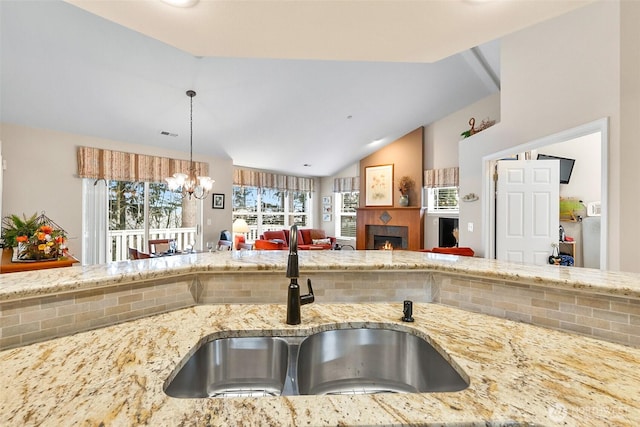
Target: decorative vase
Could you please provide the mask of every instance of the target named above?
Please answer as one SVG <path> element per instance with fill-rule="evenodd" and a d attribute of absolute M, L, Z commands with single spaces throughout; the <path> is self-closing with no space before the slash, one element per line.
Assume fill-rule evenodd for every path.
<path fill-rule="evenodd" d="M 16 258 L 20 260 L 23 260 L 28 258 L 28 244 L 21 242 L 19 242 L 17 248 Z"/>
<path fill-rule="evenodd" d="M 402 194 L 399 200 L 399 205 L 405 207 L 409 205 L 409 199 L 408 195 L 406 195 Z"/>
<path fill-rule="evenodd" d="M 34 243 L 18 243 L 17 259 L 23 261 L 35 261 L 57 259 L 59 256 L 59 244 L 52 241 L 44 243 L 43 242 L 32 244 Z"/>

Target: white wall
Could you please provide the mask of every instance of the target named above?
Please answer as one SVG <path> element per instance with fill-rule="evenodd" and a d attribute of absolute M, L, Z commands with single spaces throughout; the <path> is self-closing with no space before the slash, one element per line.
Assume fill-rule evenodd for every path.
<path fill-rule="evenodd" d="M 633 217 L 640 211 L 640 202 L 637 197 L 621 197 L 623 185 L 631 191 L 632 183 L 640 183 L 640 170 L 637 166 L 638 156 L 621 158 L 621 153 L 637 154 L 637 136 L 621 138 L 621 116 L 621 108 L 637 113 L 638 97 L 628 101 L 620 92 L 622 74 L 628 79 L 631 90 L 637 90 L 640 73 L 631 74 L 621 69 L 620 48 L 620 3 L 615 1 L 600 1 L 570 13 L 506 37 L 502 41 L 501 69 L 502 73 L 501 122 L 495 126 L 460 142 L 461 194 L 472 192 L 480 194 L 486 176 L 482 176 L 482 157 L 512 147 L 603 118 L 609 117 L 608 210 L 608 267 L 612 270 L 640 271 L 635 248 L 640 236 L 640 232 Z M 465 205 L 460 214 L 461 226 L 460 245 L 479 248 L 482 256 L 483 214 L 480 202 Z M 636 17 L 640 15 L 640 2 L 624 2 L 625 9 Z M 624 125 L 637 129 L 637 114 L 630 114 Z M 634 71 L 638 69 L 638 56 L 632 58 L 631 65 Z M 468 222 L 474 223 L 474 232 L 466 232 Z M 640 32 L 634 29 L 634 37 Z"/>
<path fill-rule="evenodd" d="M 424 157 L 423 162 L 425 169 L 437 169 L 459 166 L 458 144 L 462 133 L 470 129 L 469 120 L 473 117 L 476 121 L 477 128 L 483 120 L 488 119 L 500 122 L 500 92 L 485 98 L 429 125 L 425 125 L 424 148 L 423 153 Z"/>
<path fill-rule="evenodd" d="M 335 203 L 333 189 L 334 178 L 353 177 L 358 176 L 359 172 L 359 163 L 357 162 L 345 168 L 334 175 L 320 178 L 319 183 L 319 187 L 320 189 L 318 193 L 317 202 L 315 205 L 317 214 L 316 216 L 319 222 L 317 227 L 322 229 L 326 232 L 327 236 L 335 236 Z M 322 221 L 322 197 L 327 197 L 331 197 L 333 211 L 331 221 L 327 222 Z"/>
<path fill-rule="evenodd" d="M 79 258 L 81 253 L 82 211 L 82 180 L 77 177 L 77 161 L 76 146 L 88 146 L 136 153 L 188 159 L 188 153 L 159 149 L 158 148 L 48 130 L 38 129 L 2 123 L 0 129 L 0 137 L 3 142 L 2 148 L 7 167 L 4 176 L 4 182 L 2 194 L 2 217 L 12 214 L 27 216 L 45 211 L 46 215 L 69 233 L 69 251 Z M 195 160 L 209 162 L 210 176 L 215 179 L 214 192 L 226 193 L 225 210 L 212 210 L 211 205 L 211 196 L 204 201 L 204 230 L 203 241 L 210 239 L 218 239 L 220 229 L 231 229 L 231 191 L 233 172 L 231 160 L 193 155 Z"/>
<path fill-rule="evenodd" d="M 562 157 L 575 159 L 575 163 L 569 184 L 560 184 L 560 197 L 569 198 L 577 198 L 586 202 L 599 201 L 601 197 L 601 146 L 599 133 L 587 135 L 564 142 L 550 145 L 537 149 L 537 153 L 552 155 Z"/>
<path fill-rule="evenodd" d="M 617 179 L 609 184 L 610 189 L 615 184 L 619 190 L 617 194 L 619 204 L 615 219 L 620 225 L 617 229 L 619 233 L 620 249 L 614 256 L 620 258 L 621 270 L 640 272 L 640 265 L 638 258 L 637 244 L 640 240 L 640 228 L 638 224 L 638 216 L 640 212 L 640 197 L 638 197 L 638 185 L 640 181 L 640 144 L 638 140 L 640 133 L 640 24 L 640 2 L 634 1 L 622 1 L 620 15 L 622 24 L 620 49 L 621 57 L 620 108 L 621 107 L 619 136 L 620 140 L 616 161 L 609 168 L 611 175 L 615 174 Z"/>
<path fill-rule="evenodd" d="M 459 166 L 458 142 L 461 138 L 461 133 L 470 128 L 469 121 L 472 116 L 476 121 L 477 128 L 483 120 L 493 120 L 500 123 L 500 92 L 485 98 L 458 111 L 444 118 L 425 126 L 424 160 L 425 169 L 437 169 Z M 424 248 L 430 248 L 438 246 L 439 240 L 439 217 L 457 218 L 458 214 L 427 214 L 425 218 L 424 231 Z"/>
<path fill-rule="evenodd" d="M 4 166 L 3 168 L 4 162 L 2 154 L 2 142 L 0 138 L 0 215 L 2 212 L 2 200 L 3 188 L 3 184 Z M 1 219 L 5 217 L 1 216 L 0 217 L 0 233 L 2 230 L 1 223 Z"/>

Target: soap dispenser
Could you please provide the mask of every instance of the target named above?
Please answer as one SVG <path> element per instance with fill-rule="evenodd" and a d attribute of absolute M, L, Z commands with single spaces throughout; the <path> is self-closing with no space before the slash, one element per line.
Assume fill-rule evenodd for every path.
<path fill-rule="evenodd" d="M 401 320 L 405 322 L 414 322 L 414 320 L 412 316 L 412 301 L 409 300 L 405 300 L 403 304 L 403 316 Z"/>

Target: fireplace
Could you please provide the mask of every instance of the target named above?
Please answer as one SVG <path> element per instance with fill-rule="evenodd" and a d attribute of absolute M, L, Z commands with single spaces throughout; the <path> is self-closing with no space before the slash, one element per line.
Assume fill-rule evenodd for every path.
<path fill-rule="evenodd" d="M 439 247 L 457 247 L 457 239 L 454 230 L 458 228 L 458 218 L 449 218 L 439 217 Z"/>
<path fill-rule="evenodd" d="M 394 249 L 418 250 L 423 248 L 423 209 L 418 207 L 386 208 L 379 208 L 367 207 L 357 209 L 357 239 L 356 243 L 357 249 L 378 249 L 388 241 Z"/>
<path fill-rule="evenodd" d="M 369 225 L 366 226 L 367 232 L 366 245 L 366 249 L 381 249 L 387 241 L 391 244 L 393 249 L 407 249 L 408 233 L 408 226 L 389 226 Z"/>

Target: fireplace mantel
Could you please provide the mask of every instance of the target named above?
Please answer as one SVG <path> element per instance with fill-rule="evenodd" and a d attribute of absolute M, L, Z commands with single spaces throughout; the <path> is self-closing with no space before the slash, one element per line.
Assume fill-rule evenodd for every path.
<path fill-rule="evenodd" d="M 424 242 L 424 209 L 420 207 L 366 207 L 357 209 L 357 222 L 356 245 L 357 249 L 367 249 L 367 227 L 371 225 L 380 226 L 404 226 L 408 227 L 407 246 L 407 250 L 419 250 L 423 248 Z"/>

